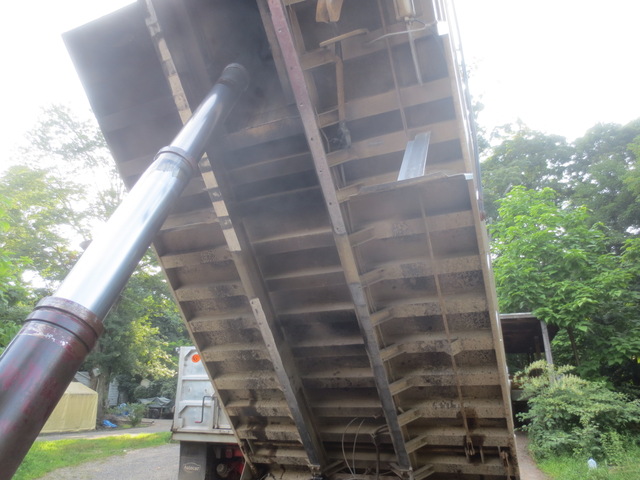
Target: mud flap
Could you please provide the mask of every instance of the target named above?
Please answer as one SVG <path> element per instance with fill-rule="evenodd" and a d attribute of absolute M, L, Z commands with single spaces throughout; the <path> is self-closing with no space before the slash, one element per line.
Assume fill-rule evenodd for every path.
<path fill-rule="evenodd" d="M 182 441 L 180 444 L 180 456 L 178 480 L 205 480 L 212 460 L 212 453 L 207 443 L 201 442 L 188 442 Z"/>

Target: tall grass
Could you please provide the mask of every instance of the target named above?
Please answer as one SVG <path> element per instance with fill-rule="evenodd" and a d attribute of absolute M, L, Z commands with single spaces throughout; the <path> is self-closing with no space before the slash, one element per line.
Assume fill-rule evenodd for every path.
<path fill-rule="evenodd" d="M 599 464 L 598 468 L 593 470 L 588 469 L 586 458 L 579 458 L 563 456 L 550 458 L 537 462 L 539 468 L 545 473 L 555 480 L 640 480 L 640 446 L 629 445 L 625 453 L 616 466 L 608 466 L 604 464 Z"/>
<path fill-rule="evenodd" d="M 36 479 L 58 468 L 73 466 L 86 462 L 123 454 L 128 450 L 158 446 L 168 443 L 172 437 L 170 432 L 139 434 L 134 435 L 130 434 L 87 439 L 76 439 L 35 442 L 13 478 L 15 480 L 27 480 Z"/>

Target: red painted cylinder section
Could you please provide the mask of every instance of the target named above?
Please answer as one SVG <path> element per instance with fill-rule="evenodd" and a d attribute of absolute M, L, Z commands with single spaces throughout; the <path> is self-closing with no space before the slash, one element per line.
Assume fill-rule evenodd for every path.
<path fill-rule="evenodd" d="M 92 313 L 79 305 L 61 298 L 48 297 L 42 300 L 0 358 L 4 368 L 0 370 L 0 480 L 7 480 L 11 478 L 68 386 L 74 375 L 102 332 L 102 325 Z"/>

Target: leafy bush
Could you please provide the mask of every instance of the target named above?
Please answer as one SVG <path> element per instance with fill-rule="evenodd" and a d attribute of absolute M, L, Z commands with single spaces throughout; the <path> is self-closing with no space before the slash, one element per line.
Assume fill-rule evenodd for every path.
<path fill-rule="evenodd" d="M 557 455 L 576 455 L 586 458 L 592 457 L 614 463 L 620 460 L 624 452 L 624 448 L 638 431 L 640 426 L 640 401 L 631 401 L 624 395 L 610 390 L 603 384 L 582 379 L 571 373 L 573 367 L 564 366 L 556 368 L 543 361 L 533 363 L 514 379 L 523 386 L 524 395 L 529 405 L 529 411 L 519 414 L 520 419 L 526 422 L 524 429 L 529 433 L 531 451 L 537 458 L 546 458 Z"/>
<path fill-rule="evenodd" d="M 137 403 L 128 405 L 130 409 L 129 416 L 130 422 L 133 427 L 137 426 L 142 420 L 147 409 L 145 405 Z"/>
<path fill-rule="evenodd" d="M 146 412 L 146 406 L 142 404 L 138 403 L 128 404 L 124 403 L 109 410 L 109 412 L 119 416 L 127 416 L 132 427 L 137 426 L 141 422 L 143 417 Z"/>
<path fill-rule="evenodd" d="M 0 320 L 0 354 L 2 354 L 4 350 L 8 345 L 16 334 L 17 334 L 21 327 L 20 325 Z"/>
<path fill-rule="evenodd" d="M 613 465 L 620 465 L 625 461 L 627 449 L 626 451 L 627 443 L 622 435 L 615 431 L 603 432 L 601 438 L 602 447 L 606 458 L 608 462 Z"/>

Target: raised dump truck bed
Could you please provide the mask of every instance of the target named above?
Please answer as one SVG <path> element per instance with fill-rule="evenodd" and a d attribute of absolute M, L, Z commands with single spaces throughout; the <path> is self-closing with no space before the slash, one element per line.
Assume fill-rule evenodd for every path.
<path fill-rule="evenodd" d="M 449 10 L 442 2 L 415 1 L 415 17 L 410 2 L 386 0 L 246 0 L 143 1 L 67 34 L 66 40 L 99 122 L 126 183 L 131 187 L 160 147 L 173 137 L 228 62 L 239 61 L 250 69 L 253 83 L 200 163 L 200 175 L 191 182 L 153 243 L 188 327 L 228 415 L 249 469 L 257 478 L 271 472 L 276 478 L 391 479 L 519 479 L 503 349 L 478 190 L 478 178 L 469 115 Z M 404 173 L 417 167 L 412 158 L 402 167 L 406 145 L 422 132 L 429 136 L 425 170 L 416 175 Z"/>

